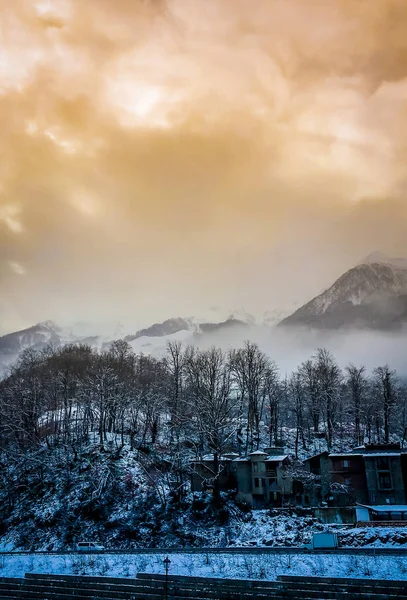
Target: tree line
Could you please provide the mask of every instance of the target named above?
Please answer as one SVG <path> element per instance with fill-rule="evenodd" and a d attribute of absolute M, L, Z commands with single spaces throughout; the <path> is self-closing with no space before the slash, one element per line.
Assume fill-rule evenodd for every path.
<path fill-rule="evenodd" d="M 364 442 L 390 442 L 393 436 L 405 440 L 407 424 L 407 388 L 405 382 L 387 365 L 377 367 L 371 374 L 364 367 L 351 364 L 342 370 L 332 354 L 322 347 L 288 376 L 282 376 L 275 362 L 251 342 L 246 342 L 242 348 L 225 351 L 216 347 L 201 349 L 170 341 L 164 358 L 134 353 L 126 341 L 118 340 L 107 349 L 98 351 L 86 345 L 69 345 L 59 348 L 48 347 L 41 351 L 25 350 L 0 385 L 0 448 L 68 444 L 73 447 L 92 438 L 102 447 L 114 438 L 118 451 L 128 442 L 131 448 L 165 446 L 172 461 L 181 461 L 184 455 L 212 453 L 217 461 L 224 452 L 232 450 L 242 454 L 258 449 L 260 445 L 290 444 L 296 457 L 300 451 L 307 451 L 316 437 L 325 439 L 328 450 L 343 440 L 358 445 Z"/>

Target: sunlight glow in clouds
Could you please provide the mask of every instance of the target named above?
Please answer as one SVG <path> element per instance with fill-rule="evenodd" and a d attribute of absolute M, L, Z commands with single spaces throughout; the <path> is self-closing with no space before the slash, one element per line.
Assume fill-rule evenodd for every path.
<path fill-rule="evenodd" d="M 99 208 L 100 204 L 97 199 L 88 192 L 84 191 L 80 191 L 75 193 L 72 198 L 72 203 L 75 208 L 80 212 L 87 217 L 92 217 L 97 215 Z"/>
<path fill-rule="evenodd" d="M 121 79 L 114 82 L 110 82 L 106 94 L 106 101 L 111 104 L 115 111 L 119 111 L 119 122 L 125 126 L 158 127 L 170 127 L 170 123 L 167 116 L 168 106 L 171 102 L 170 94 L 168 90 L 142 83 L 138 83 L 130 79 Z"/>
<path fill-rule="evenodd" d="M 0 222 L 3 222 L 10 231 L 16 234 L 19 234 L 23 232 L 23 227 L 20 220 L 20 215 L 21 211 L 19 207 L 15 205 L 9 204 L 4 204 L 2 207 L 0 204 Z"/>
<path fill-rule="evenodd" d="M 3 157 L 0 164 L 1 286 L 4 297 L 0 318 L 5 322 L 18 309 L 4 308 L 26 286 L 19 308 L 22 324 L 59 316 L 45 314 L 48 298 L 63 317 L 69 311 L 82 320 L 87 313 L 100 319 L 120 308 L 124 314 L 142 322 L 203 311 L 211 304 L 236 306 L 236 297 L 249 310 L 261 312 L 293 300 L 302 301 L 330 283 L 334 277 L 375 249 L 394 255 L 407 255 L 407 0 L 47 0 L 37 2 L 0 0 L 2 47 L 0 55 L 0 149 Z M 17 279 L 8 265 L 17 257 L 27 275 Z M 302 263 L 312 264 L 314 268 L 297 270 Z"/>
<path fill-rule="evenodd" d="M 11 270 L 14 273 L 21 276 L 25 274 L 25 270 L 23 266 L 17 262 L 16 262 L 13 261 L 8 263 Z"/>

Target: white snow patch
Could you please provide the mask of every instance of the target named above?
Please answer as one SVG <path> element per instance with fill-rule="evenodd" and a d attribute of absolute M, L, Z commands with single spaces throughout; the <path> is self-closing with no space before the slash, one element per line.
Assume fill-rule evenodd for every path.
<path fill-rule="evenodd" d="M 170 552 L 163 554 L 139 554 L 135 555 L 121 554 L 85 555 L 52 555 L 0 556 L 0 576 L 15 577 L 23 577 L 25 573 L 77 574 L 92 576 L 127 577 L 134 578 L 138 572 L 164 574 L 163 560 L 167 556 L 171 559 L 170 574 L 175 575 L 242 579 L 275 580 L 280 575 L 343 577 L 407 580 L 407 568 L 405 557 L 391 556 L 325 555 L 261 554 L 252 555 L 244 554 L 174 554 Z"/>

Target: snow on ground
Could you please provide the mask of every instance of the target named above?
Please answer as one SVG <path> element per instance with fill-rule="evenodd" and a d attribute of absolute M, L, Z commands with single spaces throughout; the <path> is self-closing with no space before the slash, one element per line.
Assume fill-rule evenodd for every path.
<path fill-rule="evenodd" d="M 175 575 L 214 577 L 223 577 L 239 579 L 275 580 L 278 575 L 290 575 L 342 577 L 407 580 L 407 557 L 401 556 L 302 555 L 281 554 L 277 555 L 209 554 L 167 554 L 171 560 L 170 574 Z M 166 554 L 156 555 L 147 554 L 133 555 L 104 554 L 100 555 L 52 555 L 0 556 L 0 576 L 23 577 L 25 573 L 75 574 L 92 576 L 135 577 L 138 572 L 153 573 L 164 573 L 163 561 Z"/>
<path fill-rule="evenodd" d="M 340 547 L 384 547 L 407 548 L 407 527 L 372 527 L 358 528 L 347 525 L 335 525 L 319 522 L 317 518 L 298 514 L 298 511 L 264 509 L 252 511 L 244 522 L 232 518 L 229 524 L 220 529 L 217 545 L 236 546 L 236 547 L 247 546 L 266 547 L 291 546 L 298 547 L 310 542 L 313 534 L 326 531 L 334 531 L 338 533 Z M 211 535 L 211 539 L 215 539 L 215 531 L 208 529 L 207 535 Z"/>
<path fill-rule="evenodd" d="M 362 528 L 354 527 L 340 531 L 340 542 L 342 547 L 373 547 L 382 548 L 384 547 L 403 548 L 407 550 L 407 527 L 370 527 Z"/>

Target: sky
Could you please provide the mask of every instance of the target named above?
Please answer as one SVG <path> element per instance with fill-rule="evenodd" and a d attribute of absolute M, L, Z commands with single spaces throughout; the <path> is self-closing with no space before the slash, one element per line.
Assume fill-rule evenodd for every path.
<path fill-rule="evenodd" d="M 0 0 L 0 331 L 7 332 L 50 318 L 60 323 L 120 320 L 138 327 L 173 316 L 206 315 L 214 305 L 226 311 L 243 308 L 260 318 L 265 311 L 286 308 L 312 298 L 373 250 L 407 257 L 407 1 L 399 0 L 113 0 Z"/>

